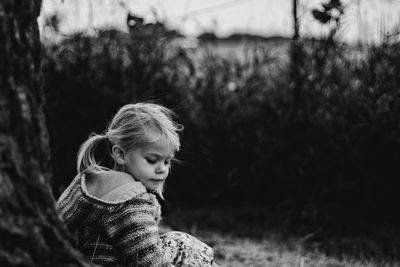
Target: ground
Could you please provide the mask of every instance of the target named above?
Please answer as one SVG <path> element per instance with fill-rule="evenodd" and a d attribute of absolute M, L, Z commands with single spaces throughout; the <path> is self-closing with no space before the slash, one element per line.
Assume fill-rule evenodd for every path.
<path fill-rule="evenodd" d="M 328 266 L 332 267 L 347 266 L 400 266 L 400 261 L 392 259 L 359 256 L 364 254 L 353 255 L 346 253 L 329 255 L 314 246 L 314 248 L 304 241 L 311 236 L 305 236 L 299 237 L 284 235 L 274 231 L 270 232 L 262 230 L 258 225 L 253 227 L 252 233 L 247 235 L 250 231 L 235 228 L 230 225 L 226 227 L 221 226 L 219 230 L 216 230 L 215 226 L 208 227 L 207 223 L 197 218 L 202 214 L 207 218 L 207 211 L 203 210 L 202 211 L 178 212 L 172 213 L 165 217 L 162 227 L 163 232 L 173 230 L 185 231 L 211 246 L 214 250 L 215 259 L 220 266 L 251 266 L 255 267 L 262 266 L 297 266 L 301 267 L 306 266 Z M 335 251 L 342 251 L 344 242 L 336 238 L 332 243 Z M 354 243 L 356 248 L 362 249 L 359 244 L 359 240 L 353 240 L 347 239 L 345 243 Z M 256 231 L 259 231 L 259 235 L 255 235 Z M 370 242 L 372 246 L 378 245 Z M 196 216 L 192 216 L 195 212 Z"/>

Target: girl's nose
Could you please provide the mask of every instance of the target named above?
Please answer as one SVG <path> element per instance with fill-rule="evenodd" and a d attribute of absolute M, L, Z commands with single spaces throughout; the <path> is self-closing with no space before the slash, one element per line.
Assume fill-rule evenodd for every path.
<path fill-rule="evenodd" d="M 157 173 L 163 174 L 164 173 L 168 170 L 168 166 L 167 168 L 166 164 L 162 163 L 160 163 L 157 169 Z"/>

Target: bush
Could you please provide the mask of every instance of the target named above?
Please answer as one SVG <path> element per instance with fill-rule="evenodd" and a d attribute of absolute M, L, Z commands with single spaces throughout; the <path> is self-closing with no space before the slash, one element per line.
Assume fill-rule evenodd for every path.
<path fill-rule="evenodd" d="M 184 163 L 174 167 L 165 195 L 174 205 L 201 206 L 213 205 L 234 206 L 257 205 L 272 209 L 292 210 L 300 220 L 319 223 L 348 223 L 350 217 L 355 222 L 365 220 L 380 222 L 396 221 L 395 211 L 399 206 L 397 162 L 400 149 L 400 119 L 398 91 L 400 76 L 398 64 L 400 57 L 398 44 L 384 44 L 359 52 L 345 45 L 313 40 L 304 40 L 291 44 L 288 51 L 289 63 L 279 63 L 264 46 L 247 49 L 245 59 L 227 59 L 201 48 L 193 52 L 177 47 L 168 39 L 161 37 L 143 37 L 105 30 L 95 38 L 75 35 L 60 45 L 45 49 L 44 70 L 48 125 L 50 132 L 56 178 L 54 188 L 58 195 L 75 173 L 75 156 L 79 146 L 92 130 L 102 131 L 118 107 L 129 102 L 142 101 L 155 101 L 175 110 L 185 126 L 182 151 L 177 156 Z"/>

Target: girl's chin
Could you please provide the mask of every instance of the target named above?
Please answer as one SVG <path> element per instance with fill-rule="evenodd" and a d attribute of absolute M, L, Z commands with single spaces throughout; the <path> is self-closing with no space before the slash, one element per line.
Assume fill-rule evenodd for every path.
<path fill-rule="evenodd" d="M 164 182 L 160 182 L 158 183 L 149 183 L 145 185 L 146 189 L 151 192 L 155 192 L 159 190 L 158 189 L 162 187 L 163 183 Z"/>

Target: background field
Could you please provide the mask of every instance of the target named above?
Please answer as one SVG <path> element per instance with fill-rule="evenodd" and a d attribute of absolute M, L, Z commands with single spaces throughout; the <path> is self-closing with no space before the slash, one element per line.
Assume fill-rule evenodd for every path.
<path fill-rule="evenodd" d="M 218 260 L 230 266 L 283 266 L 318 266 L 322 263 L 331 266 L 396 264 L 398 258 L 400 193 L 399 189 L 400 129 L 400 102 L 399 98 L 400 66 L 399 42 L 387 39 L 379 45 L 354 47 L 331 40 L 302 39 L 297 41 L 282 38 L 229 40 L 201 40 L 193 47 L 183 46 L 181 37 L 167 35 L 157 27 L 151 34 L 132 28 L 129 34 L 111 30 L 98 31 L 96 36 L 74 35 L 57 44 L 44 46 L 43 80 L 47 103 L 45 107 L 52 151 L 55 179 L 53 187 L 56 198 L 75 175 L 75 157 L 80 145 L 92 131 L 101 133 L 116 110 L 123 104 L 140 101 L 154 101 L 175 110 L 185 128 L 182 137 L 183 148 L 177 155 L 180 162 L 173 166 L 172 173 L 168 179 L 164 207 L 166 225 L 174 229 L 189 231 L 214 246 Z M 104 143 L 97 155 L 104 165 L 110 166 L 110 157 L 100 157 L 106 148 Z"/>

